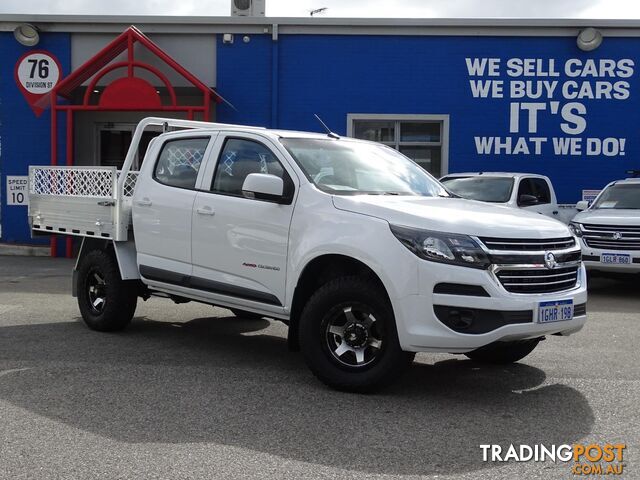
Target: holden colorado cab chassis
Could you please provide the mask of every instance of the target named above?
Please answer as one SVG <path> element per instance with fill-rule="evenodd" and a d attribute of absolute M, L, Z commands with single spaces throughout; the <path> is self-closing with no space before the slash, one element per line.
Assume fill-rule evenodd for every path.
<path fill-rule="evenodd" d="M 383 145 L 338 136 L 149 117 L 138 125 L 121 172 L 112 167 L 30 167 L 29 219 L 33 233 L 84 236 L 74 271 L 74 290 L 83 319 L 90 328 L 102 331 L 121 330 L 132 320 L 138 297 L 165 296 L 178 303 L 193 300 L 231 309 L 234 313 L 279 319 L 289 325 L 289 348 L 300 349 L 311 371 L 333 388 L 355 391 L 373 390 L 395 379 L 419 351 L 461 353 L 478 362 L 509 363 L 527 356 L 546 335 L 568 335 L 581 329 L 586 319 L 586 278 L 578 242 L 563 223 L 542 216 L 455 197 L 410 159 Z M 145 127 L 162 125 L 166 131 L 151 141 L 139 171 L 134 170 L 138 143 Z"/>

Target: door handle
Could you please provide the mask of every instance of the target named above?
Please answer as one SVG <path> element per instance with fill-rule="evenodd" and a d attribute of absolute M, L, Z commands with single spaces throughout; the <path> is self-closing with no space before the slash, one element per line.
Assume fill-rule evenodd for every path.
<path fill-rule="evenodd" d="M 146 198 L 141 199 L 136 202 L 138 206 L 150 206 L 152 205 L 152 201 L 145 197 Z"/>
<path fill-rule="evenodd" d="M 205 206 L 207 207 L 200 207 L 196 209 L 196 212 L 201 215 L 207 215 L 212 216 L 216 213 L 215 212 L 211 207 Z"/>

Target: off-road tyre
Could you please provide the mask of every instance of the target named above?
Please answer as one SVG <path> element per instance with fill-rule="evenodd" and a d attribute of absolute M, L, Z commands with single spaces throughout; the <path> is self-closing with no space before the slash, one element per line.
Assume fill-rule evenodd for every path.
<path fill-rule="evenodd" d="M 345 276 L 330 281 L 318 289 L 306 303 L 299 320 L 299 336 L 301 351 L 309 368 L 318 379 L 334 389 L 353 392 L 373 392 L 395 381 L 412 361 L 415 355 L 400 348 L 394 314 L 386 294 L 377 282 L 358 276 Z M 357 347 L 338 355 L 342 349 L 353 346 L 346 343 L 348 339 L 353 343 L 358 340 Z M 344 321 L 342 336 L 328 331 L 342 328 L 338 324 Z M 359 362 L 356 350 L 362 350 Z M 364 332 L 366 325 L 370 325 L 369 332 Z"/>
<path fill-rule="evenodd" d="M 105 332 L 110 332 L 122 330 L 129 324 L 135 312 L 139 287 L 139 282 L 131 280 L 122 280 L 117 262 L 114 254 L 108 251 L 100 250 L 92 250 L 81 259 L 77 273 L 77 299 L 82 318 L 90 329 Z"/>

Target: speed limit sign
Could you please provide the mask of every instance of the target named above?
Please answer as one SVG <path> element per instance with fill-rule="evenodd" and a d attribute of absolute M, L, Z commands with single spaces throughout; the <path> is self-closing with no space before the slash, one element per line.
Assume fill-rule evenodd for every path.
<path fill-rule="evenodd" d="M 39 50 L 27 52 L 18 61 L 15 68 L 15 80 L 23 95 L 38 117 L 47 106 L 39 101 L 55 87 L 59 80 L 61 75 L 61 70 L 60 65 L 55 56 L 48 52 Z"/>
<path fill-rule="evenodd" d="M 28 205 L 28 176 L 6 176 L 6 205 Z"/>

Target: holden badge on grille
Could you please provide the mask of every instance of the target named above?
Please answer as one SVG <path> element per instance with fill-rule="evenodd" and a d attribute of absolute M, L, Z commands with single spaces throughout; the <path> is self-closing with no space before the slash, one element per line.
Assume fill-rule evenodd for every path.
<path fill-rule="evenodd" d="M 555 256 L 552 252 L 545 252 L 544 261 L 545 261 L 545 265 L 547 269 L 553 269 L 557 266 L 557 262 Z"/>

